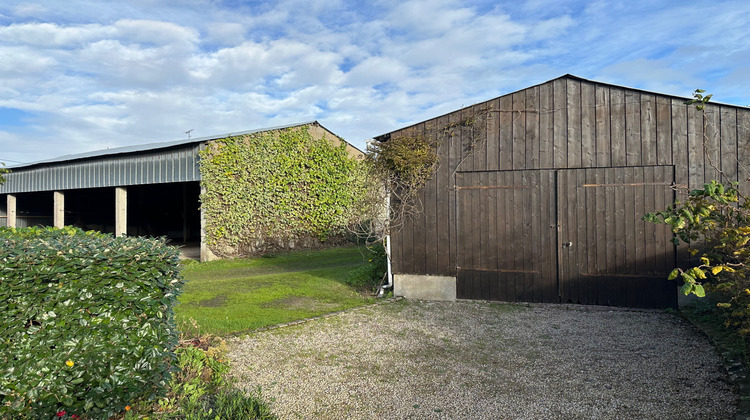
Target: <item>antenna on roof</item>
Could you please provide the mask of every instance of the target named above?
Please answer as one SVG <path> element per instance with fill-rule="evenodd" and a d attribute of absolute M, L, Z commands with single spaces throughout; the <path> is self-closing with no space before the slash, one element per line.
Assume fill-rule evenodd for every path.
<path fill-rule="evenodd" d="M 186 131 L 185 134 L 187 134 L 188 139 L 192 138 L 191 137 L 191 132 L 195 129 L 190 129 Z"/>

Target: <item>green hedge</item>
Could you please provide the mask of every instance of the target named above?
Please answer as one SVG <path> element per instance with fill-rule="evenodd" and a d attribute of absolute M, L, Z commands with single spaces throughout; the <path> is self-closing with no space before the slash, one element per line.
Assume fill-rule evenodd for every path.
<path fill-rule="evenodd" d="M 19 229 L 0 228 L 0 418 L 50 418 L 60 411 L 90 418 L 109 418 L 137 400 L 152 399 L 165 394 L 170 379 L 178 337 L 174 321 L 173 307 L 183 284 L 179 274 L 179 250 L 165 244 L 164 239 L 122 238 L 74 229 L 31 228 Z"/>

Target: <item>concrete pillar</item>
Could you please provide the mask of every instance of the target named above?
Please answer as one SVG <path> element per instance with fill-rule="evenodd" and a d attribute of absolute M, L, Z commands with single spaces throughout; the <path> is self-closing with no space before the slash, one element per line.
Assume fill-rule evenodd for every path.
<path fill-rule="evenodd" d="M 203 262 L 214 260 L 218 259 L 217 258 L 210 249 L 206 242 L 206 218 L 203 206 L 201 206 L 200 211 L 200 261 Z M 202 186 L 201 191 L 201 196 L 205 195 L 205 190 Z"/>
<path fill-rule="evenodd" d="M 119 237 L 127 235 L 127 189 L 123 187 L 117 187 L 115 190 L 115 236 Z"/>
<path fill-rule="evenodd" d="M 65 208 L 64 203 L 64 193 L 60 191 L 54 191 L 53 195 L 54 199 L 53 223 L 54 227 L 61 228 L 65 226 L 64 218 L 64 212 Z"/>
<path fill-rule="evenodd" d="M 16 209 L 16 196 L 13 194 L 7 194 L 7 213 L 6 226 L 11 228 L 15 228 L 17 226 L 16 215 L 17 214 Z"/>

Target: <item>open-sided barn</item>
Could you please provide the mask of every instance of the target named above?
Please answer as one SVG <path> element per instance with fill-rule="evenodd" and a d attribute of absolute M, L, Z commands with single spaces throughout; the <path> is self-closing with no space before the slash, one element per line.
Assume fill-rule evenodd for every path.
<path fill-rule="evenodd" d="M 228 138 L 252 138 L 257 134 L 303 129 L 315 139 L 327 139 L 334 147 L 345 143 L 346 153 L 352 157 L 362 156 L 361 152 L 338 137 L 315 121 L 279 127 L 267 128 L 223 135 L 108 149 L 87 153 L 63 156 L 58 158 L 11 167 L 11 173 L 5 175 L 6 181 L 0 188 L 0 226 L 21 227 L 38 225 L 59 227 L 71 225 L 88 230 L 97 230 L 118 235 L 165 236 L 179 244 L 200 244 L 201 260 L 212 259 L 212 253 L 206 242 L 206 214 L 201 205 L 201 151 Z"/>
<path fill-rule="evenodd" d="M 669 228 L 640 220 L 645 213 L 663 209 L 686 192 L 711 180 L 739 182 L 742 194 L 750 194 L 750 108 L 710 103 L 701 111 L 682 98 L 565 76 L 377 137 L 383 142 L 402 136 L 428 136 L 437 146 L 439 167 L 420 195 L 424 211 L 405 223 L 392 237 L 395 294 L 426 299 L 470 298 L 508 301 L 555 302 L 642 307 L 674 307 L 677 303 L 676 284 L 665 279 L 670 270 L 685 257 L 685 248 L 674 246 Z"/>

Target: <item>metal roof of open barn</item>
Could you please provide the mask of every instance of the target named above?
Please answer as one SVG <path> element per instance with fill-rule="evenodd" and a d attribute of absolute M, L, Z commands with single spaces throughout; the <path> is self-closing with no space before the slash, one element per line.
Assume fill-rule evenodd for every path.
<path fill-rule="evenodd" d="M 108 156 L 141 152 L 193 144 L 224 138 L 275 130 L 301 126 L 317 123 L 317 121 L 308 121 L 306 122 L 256 129 L 244 131 L 228 133 L 219 135 L 212 135 L 203 137 L 163 142 L 158 142 L 128 146 L 105 149 L 82 153 L 65 155 L 54 158 L 28 163 L 8 166 L 9 169 L 20 168 L 78 160 Z"/>

